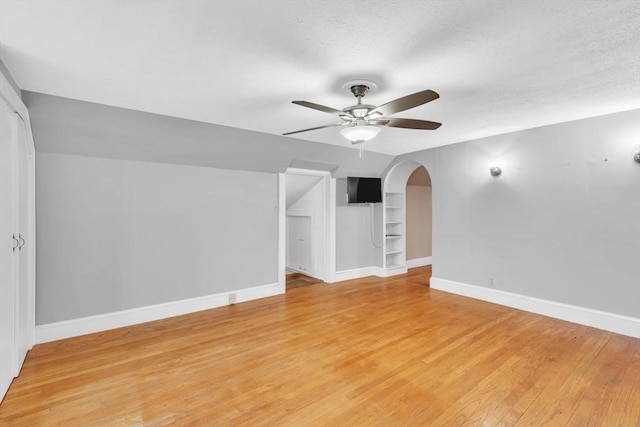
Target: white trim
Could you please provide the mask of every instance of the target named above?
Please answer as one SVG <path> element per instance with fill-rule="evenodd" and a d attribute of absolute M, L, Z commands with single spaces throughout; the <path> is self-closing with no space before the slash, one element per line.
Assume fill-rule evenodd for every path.
<path fill-rule="evenodd" d="M 407 267 L 408 269 L 413 268 L 425 266 L 430 265 L 432 265 L 432 257 L 430 256 L 428 257 L 418 258 L 406 261 Z"/>
<path fill-rule="evenodd" d="M 408 270 L 407 266 L 397 266 L 393 267 L 385 267 L 387 268 L 376 267 L 376 275 L 380 277 L 389 277 L 397 275 L 405 274 L 409 271 Z"/>
<path fill-rule="evenodd" d="M 336 244 L 336 182 L 337 182 L 335 178 L 329 178 L 327 185 L 328 185 L 328 209 L 327 214 L 329 231 L 328 229 L 327 255 L 327 261 L 325 265 L 326 269 L 325 282 L 330 283 L 337 281 L 336 276 L 336 255 L 337 251 Z"/>
<path fill-rule="evenodd" d="M 297 273 L 302 274 L 306 276 L 312 277 L 317 279 L 322 280 L 321 278 L 316 277 L 309 271 L 305 271 L 301 269 L 298 269 L 294 267 L 286 267 L 287 271 L 287 275 L 289 274 L 293 274 Z"/>
<path fill-rule="evenodd" d="M 294 168 L 288 167 L 285 172 L 285 173 L 289 174 L 304 175 L 308 175 L 324 177 L 330 177 L 332 172 L 328 171 L 322 171 L 318 170 L 306 169 Z"/>
<path fill-rule="evenodd" d="M 278 284 L 280 293 L 284 293 L 286 289 L 286 207 L 286 174 L 280 172 L 278 175 Z"/>
<path fill-rule="evenodd" d="M 629 336 L 640 338 L 640 319 L 632 317 L 551 301 L 503 291 L 499 290 L 481 287 L 434 277 L 431 277 L 430 288 L 502 305 L 583 325 L 589 326 Z"/>
<path fill-rule="evenodd" d="M 278 213 L 279 222 L 278 249 L 278 276 L 282 281 L 281 285 L 284 293 L 286 288 L 285 278 L 286 262 L 286 217 L 287 213 L 286 204 L 286 174 L 299 175 L 316 176 L 321 177 L 324 183 L 325 227 L 328 239 L 326 235 L 324 245 L 322 249 L 323 267 L 320 271 L 314 272 L 314 275 L 327 283 L 331 283 L 335 281 L 336 248 L 336 239 L 335 235 L 336 231 L 335 217 L 336 205 L 335 196 L 336 180 L 331 177 L 331 172 L 318 170 L 294 168 L 288 167 L 284 173 L 279 173 L 279 205 L 281 208 Z"/>
<path fill-rule="evenodd" d="M 406 205 L 407 195 L 406 191 L 408 179 L 415 170 L 423 166 L 426 171 L 426 166 L 416 161 L 410 160 L 402 160 L 391 167 L 387 172 L 384 178 L 384 199 L 383 234 L 387 234 L 387 224 L 389 224 L 387 217 L 387 196 L 389 193 L 402 194 L 402 199 L 401 214 L 402 220 L 397 224 L 400 224 L 401 245 L 402 249 L 399 254 L 394 256 L 392 263 L 397 264 L 405 264 L 408 268 L 412 268 L 406 258 L 407 250 L 407 209 Z M 386 275 L 402 274 L 394 272 L 398 267 L 391 267 L 391 269 L 387 269 Z M 383 250 L 387 253 L 387 246 L 391 243 L 385 238 L 383 245 Z M 389 261 L 385 255 L 384 262 L 384 266 L 388 267 Z"/>
<path fill-rule="evenodd" d="M 230 294 L 235 294 L 237 303 L 282 294 L 279 283 L 273 283 L 254 287 L 187 299 L 114 312 L 74 319 L 36 326 L 36 343 L 43 343 L 108 330 L 162 319 L 228 305 Z"/>
<path fill-rule="evenodd" d="M 32 131 L 29 112 L 20 95 L 11 84 L 6 76 L 0 70 L 0 95 L 8 104 L 13 111 L 19 115 L 25 126 L 28 157 L 28 181 L 27 185 L 29 193 L 29 197 L 28 220 L 29 224 L 28 235 L 25 250 L 23 253 L 27 257 L 29 265 L 28 267 L 29 273 L 26 292 L 30 295 L 30 312 L 28 313 L 29 323 L 28 339 L 30 349 L 35 343 L 35 309 L 36 293 L 35 289 L 36 271 L 36 240 L 35 236 L 36 232 L 35 219 L 35 146 Z"/>
<path fill-rule="evenodd" d="M 338 271 L 335 274 L 335 278 L 334 282 L 328 282 L 330 283 L 361 278 L 371 276 L 375 276 L 384 278 L 407 273 L 407 268 L 403 266 L 391 268 L 386 268 L 375 266 L 371 266 L 367 267 Z"/>
<path fill-rule="evenodd" d="M 376 271 L 376 267 L 364 267 L 360 268 L 338 271 L 335 272 L 335 278 L 334 282 L 338 282 L 342 281 L 349 280 L 371 276 L 374 276 Z"/>
<path fill-rule="evenodd" d="M 21 116 L 26 124 L 29 120 L 27 108 L 20 96 L 15 90 L 8 80 L 2 72 L 0 72 L 0 94 L 14 110 L 16 112 Z"/>

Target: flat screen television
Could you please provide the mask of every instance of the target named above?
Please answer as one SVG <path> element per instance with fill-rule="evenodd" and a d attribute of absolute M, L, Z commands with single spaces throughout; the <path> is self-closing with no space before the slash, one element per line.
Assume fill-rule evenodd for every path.
<path fill-rule="evenodd" d="M 381 179 L 377 178 L 347 177 L 348 197 L 348 203 L 378 203 L 382 202 Z"/>

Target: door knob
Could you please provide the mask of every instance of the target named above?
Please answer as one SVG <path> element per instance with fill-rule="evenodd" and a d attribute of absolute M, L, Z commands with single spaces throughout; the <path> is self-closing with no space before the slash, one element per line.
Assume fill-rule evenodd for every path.
<path fill-rule="evenodd" d="M 19 250 L 20 252 L 23 246 L 24 246 L 26 242 L 24 238 L 23 238 L 20 233 L 19 236 L 18 236 L 21 242 L 20 243 Z"/>
<path fill-rule="evenodd" d="M 16 237 L 14 233 L 12 236 L 12 237 L 15 242 L 15 245 L 12 247 L 12 251 L 15 252 L 15 249 L 19 247 L 20 243 L 20 242 Z"/>

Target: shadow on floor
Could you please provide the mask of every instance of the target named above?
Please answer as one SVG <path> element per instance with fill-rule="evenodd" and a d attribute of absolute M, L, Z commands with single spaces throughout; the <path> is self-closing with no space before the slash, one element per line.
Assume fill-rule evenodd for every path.
<path fill-rule="evenodd" d="M 314 284 L 323 283 L 321 280 L 299 273 L 286 274 L 286 290 Z"/>

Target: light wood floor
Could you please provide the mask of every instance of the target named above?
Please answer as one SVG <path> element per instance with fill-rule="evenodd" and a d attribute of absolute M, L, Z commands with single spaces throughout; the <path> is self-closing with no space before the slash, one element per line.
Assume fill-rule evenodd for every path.
<path fill-rule="evenodd" d="M 300 273 L 292 273 L 286 275 L 286 290 L 292 289 L 304 286 L 314 285 L 317 284 L 322 283 L 322 280 L 317 279 Z"/>
<path fill-rule="evenodd" d="M 387 279 L 371 278 L 292 289 L 283 295 L 97 334 L 36 346 L 29 354 L 20 377 L 16 379 L 0 407 L 0 425 L 16 426 L 177 425 L 398 426 L 476 425 L 493 426 L 640 426 L 640 340 L 428 289 L 429 268 L 413 269 L 408 275 Z"/>

